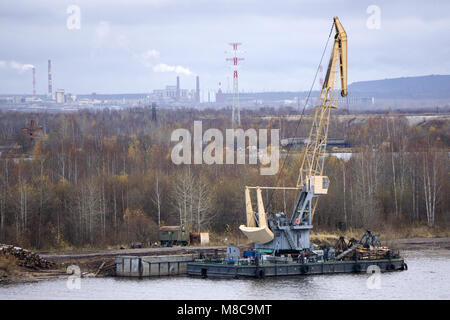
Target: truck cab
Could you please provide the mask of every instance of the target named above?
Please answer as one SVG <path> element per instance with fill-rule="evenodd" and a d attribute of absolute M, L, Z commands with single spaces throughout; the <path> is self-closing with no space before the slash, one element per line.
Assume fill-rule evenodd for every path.
<path fill-rule="evenodd" d="M 161 246 L 166 247 L 170 247 L 174 245 L 178 245 L 187 246 L 189 243 L 189 233 L 185 231 L 184 227 L 178 226 L 162 226 L 159 230 L 159 239 Z"/>

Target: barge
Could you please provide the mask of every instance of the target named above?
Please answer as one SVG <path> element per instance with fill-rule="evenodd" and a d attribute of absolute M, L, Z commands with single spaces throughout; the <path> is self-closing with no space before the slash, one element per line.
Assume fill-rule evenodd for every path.
<path fill-rule="evenodd" d="M 359 241 L 352 239 L 346 243 L 344 237 L 340 237 L 333 246 L 324 246 L 320 250 L 317 245 L 311 244 L 312 249 L 301 250 L 296 253 L 279 255 L 269 250 L 260 250 L 256 249 L 245 251 L 242 256 L 239 248 L 235 246 L 228 246 L 225 258 L 212 257 L 197 259 L 187 263 L 186 268 L 187 275 L 205 278 L 258 278 L 286 276 L 311 275 L 342 273 L 369 273 L 399 271 L 407 270 L 407 265 L 398 251 L 381 246 L 377 235 L 367 231 Z"/>
<path fill-rule="evenodd" d="M 184 254 L 182 255 L 149 256 L 118 256 L 115 260 L 115 275 L 119 277 L 137 277 L 168 276 L 173 276 L 186 274 L 187 263 L 194 261 L 194 254 Z"/>

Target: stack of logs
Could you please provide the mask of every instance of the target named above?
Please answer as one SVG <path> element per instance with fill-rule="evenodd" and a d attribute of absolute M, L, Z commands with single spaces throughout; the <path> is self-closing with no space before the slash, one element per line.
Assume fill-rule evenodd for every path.
<path fill-rule="evenodd" d="M 110 261 L 107 262 L 104 260 L 97 270 L 94 275 L 94 276 L 101 275 L 105 275 L 109 276 L 114 275 L 115 271 L 115 267 L 116 265 L 114 260 Z"/>
<path fill-rule="evenodd" d="M 363 260 L 367 259 L 370 260 L 387 258 L 389 253 L 390 253 L 390 249 L 387 247 L 374 247 L 368 248 L 360 247 L 356 249 L 356 251 L 359 260 Z"/>
<path fill-rule="evenodd" d="M 15 258 L 17 260 L 17 264 L 24 267 L 29 268 L 36 269 L 49 269 L 55 266 L 55 264 L 42 258 L 37 254 L 30 251 L 22 248 L 9 245 L 0 244 L 0 256 L 11 257 Z"/>

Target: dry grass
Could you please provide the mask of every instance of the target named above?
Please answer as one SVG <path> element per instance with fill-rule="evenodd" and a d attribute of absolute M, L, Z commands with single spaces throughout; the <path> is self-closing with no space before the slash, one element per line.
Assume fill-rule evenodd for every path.
<path fill-rule="evenodd" d="M 20 268 L 17 264 L 17 260 L 16 259 L 12 257 L 8 257 L 1 255 L 0 256 L 0 280 L 4 278 L 9 277 L 16 276 L 20 274 Z"/>
<path fill-rule="evenodd" d="M 228 232 L 220 233 L 210 232 L 210 246 L 217 246 L 232 245 L 243 246 L 250 245 L 250 241 L 247 239 L 243 233 L 239 231 L 240 232 Z"/>
<path fill-rule="evenodd" d="M 407 238 L 429 238 L 446 237 L 450 237 L 450 232 L 447 228 L 443 228 L 437 227 L 431 228 L 427 226 L 421 225 L 418 225 L 407 228 L 395 230 L 392 230 L 386 234 L 386 238 L 392 239 Z"/>
<path fill-rule="evenodd" d="M 422 225 L 415 225 L 402 228 L 383 227 L 383 230 L 375 229 L 370 230 L 374 233 L 380 234 L 380 238 L 385 240 L 388 239 L 417 238 L 427 238 L 450 237 L 450 229 L 437 227 L 432 228 Z M 344 236 L 346 240 L 354 238 L 359 240 L 366 231 L 365 229 L 351 229 L 351 228 L 345 231 L 315 231 L 311 233 L 311 240 L 314 240 L 318 242 L 331 241 L 336 241 L 340 236 Z"/>
<path fill-rule="evenodd" d="M 83 247 L 80 247 L 69 245 L 64 246 L 60 247 L 52 247 L 43 249 L 31 248 L 30 249 L 30 250 L 38 253 L 38 254 L 44 252 L 55 253 L 68 252 L 66 253 L 78 252 L 82 253 L 85 252 L 103 250 L 118 250 L 122 248 L 130 248 L 130 244 L 118 244 L 114 245 L 99 245 L 91 246 L 87 245 Z"/>

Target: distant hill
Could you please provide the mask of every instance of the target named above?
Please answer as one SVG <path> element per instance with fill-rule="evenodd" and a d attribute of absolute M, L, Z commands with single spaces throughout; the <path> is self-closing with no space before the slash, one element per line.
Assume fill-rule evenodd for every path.
<path fill-rule="evenodd" d="M 380 98 L 401 98 L 424 99 L 437 99 L 450 98 L 450 75 L 428 75 L 430 76 L 407 77 L 378 80 L 354 82 L 348 86 L 349 94 L 355 96 L 374 96 Z"/>

